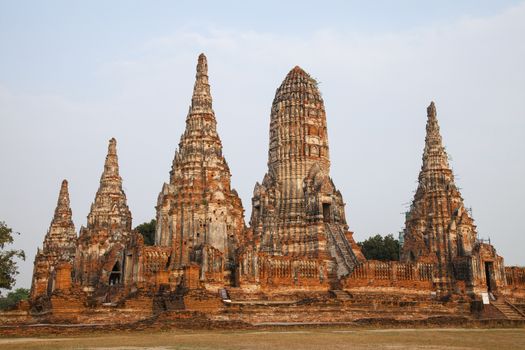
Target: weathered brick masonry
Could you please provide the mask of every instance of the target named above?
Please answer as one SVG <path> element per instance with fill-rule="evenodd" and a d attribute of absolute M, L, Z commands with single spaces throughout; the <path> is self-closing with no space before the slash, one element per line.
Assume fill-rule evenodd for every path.
<path fill-rule="evenodd" d="M 53 220 L 35 259 L 30 301 L 0 319 L 4 323 L 29 322 L 129 323 L 150 320 L 167 323 L 194 318 L 196 323 L 209 322 L 346 322 L 358 319 L 420 320 L 435 317 L 482 317 L 481 293 L 489 293 L 494 303 L 493 315 L 520 317 L 525 301 L 525 268 L 507 267 L 493 246 L 478 239 L 475 224 L 454 181 L 440 133 L 434 102 L 428 107 L 425 145 L 416 193 L 406 218 L 401 261 L 367 261 L 354 240 L 346 220 L 344 199 L 331 178 L 326 113 L 317 82 L 300 67 L 292 68 L 276 92 L 270 114 L 268 169 L 261 182 L 255 184 L 249 228 L 245 226 L 242 202 L 230 182 L 231 174 L 223 153 L 212 103 L 206 58 L 202 53 L 198 59 L 194 89 L 184 131 L 174 157 L 168 182 L 163 185 L 157 201 L 157 223 L 154 246 L 145 246 L 142 236 L 132 229 L 132 218 L 122 186 L 115 139 L 110 140 L 100 183 L 85 226 L 81 227 L 78 238 L 71 217 L 67 181 L 63 180 Z M 512 305 L 511 311 L 500 303 Z"/>

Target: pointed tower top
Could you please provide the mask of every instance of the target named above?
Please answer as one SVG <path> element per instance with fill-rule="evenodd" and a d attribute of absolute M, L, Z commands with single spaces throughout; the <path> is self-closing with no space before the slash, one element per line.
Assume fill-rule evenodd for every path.
<path fill-rule="evenodd" d="M 198 58 L 197 71 L 197 76 L 202 75 L 206 75 L 208 74 L 208 70 L 207 59 L 204 53 L 201 53 Z"/>
<path fill-rule="evenodd" d="M 111 138 L 109 141 L 107 154 L 104 167 L 104 170 L 101 177 L 101 182 L 105 179 L 119 177 L 119 172 L 118 159 L 116 147 L 117 142 L 115 138 Z"/>
<path fill-rule="evenodd" d="M 108 150 L 108 154 L 115 155 L 116 155 L 116 140 L 115 138 L 111 138 L 109 141 Z"/>
<path fill-rule="evenodd" d="M 296 65 L 291 71 L 291 72 L 303 74 L 307 74 L 300 66 Z"/>
<path fill-rule="evenodd" d="M 67 225 L 65 226 L 73 225 L 72 220 L 72 212 L 70 208 L 70 202 L 68 188 L 68 182 L 65 178 L 62 182 L 53 219 L 51 225 L 61 225 L 59 226 Z"/>
<path fill-rule="evenodd" d="M 74 254 L 76 242 L 76 236 L 75 227 L 72 218 L 72 212 L 70 206 L 70 202 L 68 190 L 68 184 L 67 180 L 63 180 L 61 186 L 54 215 L 43 243 L 43 253 L 48 254 L 63 255 L 68 259 Z"/>
<path fill-rule="evenodd" d="M 436 119 L 436 109 L 434 101 L 431 101 L 430 105 L 427 108 L 427 115 L 429 119 L 432 118 Z"/>
<path fill-rule="evenodd" d="M 210 87 L 208 79 L 208 68 L 207 59 L 205 55 L 201 53 L 198 58 L 198 61 L 196 71 L 196 79 L 194 87 L 190 109 L 188 116 L 188 119 L 191 115 L 196 114 L 204 113 L 207 114 L 213 114 L 212 105 L 212 99 L 210 91 Z"/>
<path fill-rule="evenodd" d="M 88 216 L 88 228 L 92 228 L 98 226 L 109 226 L 112 221 L 120 223 L 120 227 L 125 231 L 131 230 L 131 214 L 126 203 L 126 197 L 122 187 L 122 179 L 119 174 L 119 167 L 116 146 L 116 141 L 114 137 L 109 140 L 108 150 L 104 165 L 104 169 L 100 179 L 100 185 L 95 197 L 95 200 L 91 207 L 91 210 Z"/>
<path fill-rule="evenodd" d="M 426 129 L 425 146 L 423 154 L 423 163 L 421 171 L 422 173 L 428 171 L 444 170 L 450 172 L 448 161 L 448 156 L 442 143 L 442 139 L 437 118 L 437 113 L 435 104 L 433 100 L 427 108 L 427 120 Z"/>
<path fill-rule="evenodd" d="M 57 206 L 63 205 L 68 206 L 69 206 L 70 201 L 69 200 L 68 185 L 68 181 L 65 179 L 64 179 L 61 184 L 61 186 L 59 194 Z"/>
<path fill-rule="evenodd" d="M 216 128 L 216 121 L 212 107 L 212 100 L 208 78 L 208 69 L 206 56 L 203 54 L 199 54 L 196 70 L 196 76 L 190 108 L 186 120 L 186 128 L 180 139 L 179 147 L 175 154 L 172 164 L 172 169 L 170 172 L 170 184 L 181 183 L 180 175 L 190 169 L 195 169 L 194 165 L 190 166 L 184 165 L 189 163 L 194 164 L 199 160 L 203 161 L 205 159 L 211 160 L 211 157 L 217 157 L 218 161 L 212 166 L 219 166 L 223 174 L 229 174 L 229 168 L 222 154 L 222 144 Z"/>

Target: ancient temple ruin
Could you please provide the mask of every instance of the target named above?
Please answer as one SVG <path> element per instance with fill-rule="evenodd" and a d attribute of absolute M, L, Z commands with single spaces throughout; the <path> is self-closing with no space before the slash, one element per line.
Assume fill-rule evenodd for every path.
<path fill-rule="evenodd" d="M 63 180 L 61 186 L 55 211 L 50 227 L 44 239 L 43 245 L 43 249 L 38 249 L 35 257 L 34 268 L 31 289 L 31 297 L 35 299 L 39 296 L 45 294 L 49 294 L 56 288 L 70 287 L 70 283 L 71 265 L 74 260 L 77 247 L 77 236 L 74 224 L 72 218 L 67 180 Z M 61 284 L 64 280 L 64 272 L 66 275 L 66 285 Z"/>
<path fill-rule="evenodd" d="M 297 65 L 288 74 L 277 91 L 271 108 L 268 162 L 268 170 L 261 184 L 256 183 L 252 201 L 252 213 L 250 223 L 252 239 L 241 256 L 240 275 L 245 282 L 258 283 L 280 286 L 287 284 L 301 286 L 327 286 L 337 283 L 339 278 L 348 275 L 363 258 L 353 239 L 346 222 L 343 199 L 329 175 L 330 165 L 326 118 L 324 103 L 315 80 Z"/>
<path fill-rule="evenodd" d="M 454 176 L 448 162 L 448 157 L 442 142 L 435 105 L 433 101 L 427 109 L 427 119 L 425 145 L 422 160 L 422 165 L 418 180 L 418 187 L 409 211 L 406 215 L 406 225 L 404 231 L 404 242 L 401 259 L 408 262 L 423 261 L 434 265 L 434 282 L 438 290 L 454 292 L 478 292 L 488 289 L 491 293 L 505 286 L 505 272 L 502 257 L 497 255 L 494 247 L 479 240 L 473 220 L 454 181 Z"/>
<path fill-rule="evenodd" d="M 191 104 L 186 120 L 186 129 L 181 138 L 173 160 L 169 183 L 165 183 L 158 197 L 157 210 L 157 229 L 155 237 L 156 245 L 169 248 L 171 253 L 166 263 L 170 269 L 181 268 L 193 265 L 198 266 L 201 279 L 210 283 L 216 282 L 222 285 L 235 285 L 235 250 L 243 235 L 245 227 L 241 201 L 235 190 L 231 188 L 229 167 L 222 153 L 222 144 L 216 129 L 217 122 L 212 107 L 212 100 L 208 78 L 207 58 L 202 54 L 198 58 L 196 77 Z"/>
<path fill-rule="evenodd" d="M 99 288 L 122 283 L 123 277 L 124 251 L 131 237 L 132 216 L 127 204 L 126 196 L 122 188 L 122 179 L 119 174 L 119 168 L 116 147 L 116 141 L 113 137 L 109 142 L 108 151 L 100 181 L 100 185 L 88 215 L 86 227 L 81 227 L 78 239 L 77 254 L 74 263 L 74 279 L 79 285 L 86 287 L 86 291 L 93 292 Z"/>
<path fill-rule="evenodd" d="M 35 258 L 30 302 L 27 307 L 27 317 L 45 321 L 96 322 L 106 310 L 127 320 L 139 320 L 163 314 L 173 318 L 189 319 L 183 311 L 197 312 L 204 319 L 250 322 L 279 322 L 291 319 L 312 322 L 348 321 L 361 317 L 422 319 L 438 315 L 472 317 L 483 299 L 507 317 L 525 317 L 525 285 L 525 267 L 507 267 L 492 245 L 479 239 L 474 222 L 455 183 L 440 132 L 434 102 L 428 107 L 425 146 L 417 190 L 406 218 L 400 262 L 366 260 L 354 240 L 346 220 L 344 199 L 331 178 L 326 113 L 317 82 L 300 67 L 293 67 L 277 90 L 270 111 L 268 170 L 253 190 L 251 219 L 246 227 L 241 200 L 231 184 L 231 173 L 224 156 L 212 104 L 206 57 L 202 53 L 198 58 L 194 88 L 184 130 L 173 160 L 168 184 L 164 182 L 156 204 L 157 220 L 154 246 L 145 246 L 143 236 L 132 228 L 132 218 L 122 186 L 115 139 L 110 140 L 99 187 L 87 218 L 77 237 L 71 214 L 67 181 L 63 180 L 53 221 Z"/>

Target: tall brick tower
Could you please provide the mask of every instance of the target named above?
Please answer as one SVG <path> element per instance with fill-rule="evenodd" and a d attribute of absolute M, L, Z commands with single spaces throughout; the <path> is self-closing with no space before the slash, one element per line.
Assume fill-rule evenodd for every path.
<path fill-rule="evenodd" d="M 288 74 L 276 92 L 271 111 L 268 165 L 268 170 L 261 184 L 256 183 L 252 202 L 253 208 L 250 222 L 259 252 L 274 256 L 282 256 L 303 257 L 330 261 L 329 273 L 340 277 L 349 274 L 358 261 L 358 252 L 346 223 L 343 198 L 334 185 L 329 175 L 330 163 L 325 110 L 323 100 L 317 86 L 317 82 L 297 65 Z"/>
<path fill-rule="evenodd" d="M 438 289 L 444 292 L 453 291 L 457 288 L 458 280 L 464 282 L 467 289 L 479 288 L 480 284 L 492 285 L 492 290 L 503 283 L 504 276 L 502 271 L 503 263 L 502 258 L 497 256 L 493 247 L 478 240 L 474 221 L 465 207 L 460 193 L 454 181 L 454 176 L 448 162 L 448 157 L 442 142 L 435 105 L 432 101 L 427 110 L 426 136 L 421 168 L 418 179 L 418 187 L 406 218 L 404 233 L 404 244 L 402 250 L 401 259 L 408 262 L 422 261 L 435 263 L 434 280 Z M 487 275 L 492 281 L 486 282 Z M 492 265 L 484 266 L 485 262 Z"/>
<path fill-rule="evenodd" d="M 244 227 L 243 211 L 240 199 L 230 183 L 231 175 L 228 165 L 222 153 L 222 144 L 216 129 L 217 122 L 212 107 L 212 100 L 208 78 L 208 68 L 206 56 L 202 53 L 198 58 L 195 83 L 190 107 L 186 120 L 186 129 L 181 138 L 172 165 L 169 184 L 164 184 L 157 203 L 157 216 L 156 245 L 173 247 L 170 262 L 170 268 L 180 268 L 194 264 L 200 265 L 200 277 L 201 281 L 230 283 L 234 275 L 231 273 L 235 264 L 235 245 L 243 233 Z"/>

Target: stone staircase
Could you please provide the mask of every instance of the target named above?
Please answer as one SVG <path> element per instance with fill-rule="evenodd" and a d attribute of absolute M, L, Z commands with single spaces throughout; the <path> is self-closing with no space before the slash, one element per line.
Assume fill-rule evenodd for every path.
<path fill-rule="evenodd" d="M 352 299 L 351 295 L 347 292 L 343 290 L 331 290 L 330 292 L 334 295 L 336 299 L 343 301 L 349 301 Z"/>
<path fill-rule="evenodd" d="M 336 225 L 333 225 L 326 223 L 325 226 L 328 236 L 329 248 L 330 254 L 336 259 L 338 267 L 337 272 L 338 277 L 342 277 L 350 274 L 356 266 L 358 262 L 352 250 L 352 248 L 346 237 L 342 228 Z"/>
<path fill-rule="evenodd" d="M 497 300 L 491 300 L 491 305 L 492 305 L 502 313 L 505 317 L 506 318 L 510 320 L 525 320 L 525 314 L 522 312 L 512 304 L 506 300 L 502 298 L 501 298 Z"/>

